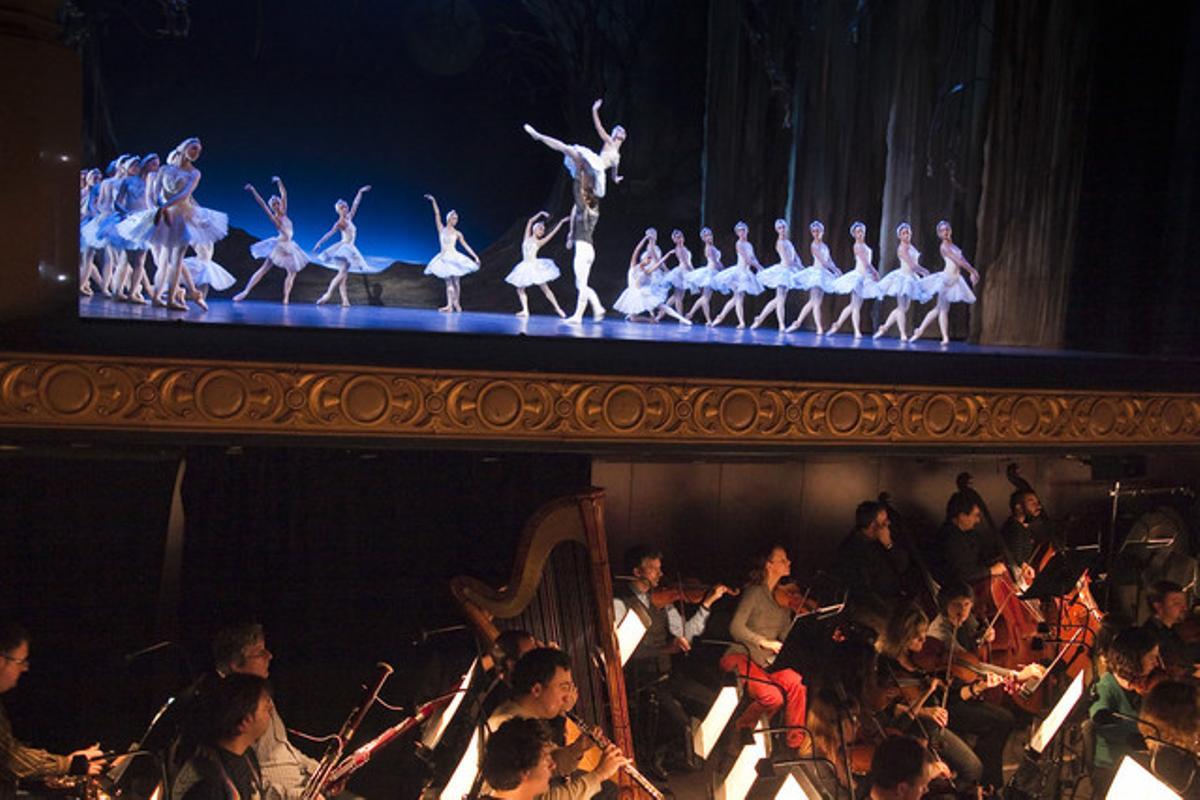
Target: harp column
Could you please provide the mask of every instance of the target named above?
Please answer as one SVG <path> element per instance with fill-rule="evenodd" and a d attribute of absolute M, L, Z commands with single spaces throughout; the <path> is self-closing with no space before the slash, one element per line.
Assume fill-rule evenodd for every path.
<path fill-rule="evenodd" d="M 78 176 L 81 145 L 81 70 L 78 56 L 61 41 L 57 0 L 0 0 L 0 108 L 4 108 L 4 120 L 0 128 L 0 164 L 4 164 L 0 188 L 0 225 L 5 234 L 0 256 L 0 323 L 34 320 L 50 309 L 62 310 L 73 302 L 78 284 Z"/>

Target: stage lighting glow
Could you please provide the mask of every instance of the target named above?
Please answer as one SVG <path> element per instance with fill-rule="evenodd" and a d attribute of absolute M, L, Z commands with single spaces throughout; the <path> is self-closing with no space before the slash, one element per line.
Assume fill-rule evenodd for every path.
<path fill-rule="evenodd" d="M 1181 796 L 1173 791 L 1130 756 L 1125 756 L 1119 767 L 1106 795 L 1107 800 L 1127 800 L 1132 797 L 1141 800 L 1180 800 Z"/>
<path fill-rule="evenodd" d="M 1083 675 L 1081 671 L 1075 678 L 1040 725 L 1031 740 L 1029 747 L 1037 753 L 1042 753 L 1057 732 L 1068 715 L 1082 696 L 1083 690 Z"/>
<path fill-rule="evenodd" d="M 476 727 L 463 755 L 446 785 L 439 795 L 439 800 L 461 800 L 470 793 L 480 766 L 481 744 L 480 729 Z"/>
<path fill-rule="evenodd" d="M 456 688 L 456 693 L 449 703 L 441 708 L 430 720 L 421 739 L 424 746 L 431 750 L 436 746 L 463 703 L 467 690 L 473 682 L 478 666 L 478 658 L 471 665 Z"/>
<path fill-rule="evenodd" d="M 697 756 L 703 760 L 708 758 L 737 707 L 738 695 L 735 686 L 725 686 L 720 691 L 705 717 L 693 730 L 693 749 Z"/>
<path fill-rule="evenodd" d="M 640 616 L 631 609 L 625 615 L 616 628 L 619 651 L 621 655 L 621 663 L 623 667 L 635 650 L 648 629 Z"/>
<path fill-rule="evenodd" d="M 760 759 L 767 757 L 766 746 L 766 734 L 759 731 L 763 728 L 761 722 L 752 737 L 752 743 L 745 745 L 717 790 L 714 800 L 744 800 L 758 777 L 756 766 Z"/>

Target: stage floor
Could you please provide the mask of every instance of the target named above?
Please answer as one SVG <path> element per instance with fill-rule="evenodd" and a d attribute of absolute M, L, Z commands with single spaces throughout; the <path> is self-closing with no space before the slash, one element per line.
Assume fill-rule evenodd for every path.
<path fill-rule="evenodd" d="M 187 313 L 115 301 L 97 296 L 80 299 L 79 312 L 83 319 L 185 323 L 310 329 L 379 331 L 592 340 L 702 345 L 718 345 L 909 353 L 950 353 L 970 355 L 1105 359 L 1103 354 L 1021 347 L 983 346 L 957 341 L 944 346 L 935 338 L 928 337 L 916 342 L 900 342 L 893 331 L 877 340 L 867 334 L 859 340 L 844 328 L 838 334 L 819 336 L 809 329 L 783 335 L 773 323 L 754 330 L 738 328 L 728 317 L 720 327 L 708 327 L 702 323 L 686 326 L 668 318 L 658 323 L 643 321 L 629 322 L 611 311 L 599 324 L 588 316 L 581 325 L 571 325 L 555 316 L 536 314 L 526 319 L 510 314 L 468 311 L 448 315 L 432 309 L 357 305 L 349 307 L 295 303 L 285 306 L 277 302 L 247 300 L 238 304 L 223 298 L 210 299 L 207 313 L 193 304 Z"/>

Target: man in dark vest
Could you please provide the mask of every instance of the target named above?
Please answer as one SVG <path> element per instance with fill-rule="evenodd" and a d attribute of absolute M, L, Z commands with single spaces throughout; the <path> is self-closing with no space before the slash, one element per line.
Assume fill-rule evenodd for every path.
<path fill-rule="evenodd" d="M 615 590 L 614 605 L 615 621 L 619 624 L 627 613 L 638 614 L 647 629 L 637 648 L 627 661 L 626 672 L 631 709 L 657 709 L 657 714 L 639 714 L 635 734 L 644 744 L 643 752 L 652 752 L 649 770 L 653 777 L 667 777 L 666 757 L 691 753 L 690 718 L 681 701 L 694 698 L 707 707 L 705 700 L 712 693 L 685 676 L 672 672 L 672 655 L 690 651 L 692 640 L 703 632 L 713 604 L 731 590 L 720 583 L 712 587 L 691 616 L 685 620 L 679 608 L 672 604 L 662 609 L 654 605 L 650 596 L 662 578 L 662 553 L 638 545 L 626 552 L 624 562 L 627 580 Z M 689 767 L 693 763 L 685 755 L 675 766 Z"/>

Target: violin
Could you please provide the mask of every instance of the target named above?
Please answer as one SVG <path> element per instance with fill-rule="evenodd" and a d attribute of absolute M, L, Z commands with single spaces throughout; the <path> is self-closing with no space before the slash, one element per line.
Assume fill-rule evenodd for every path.
<path fill-rule="evenodd" d="M 1160 663 L 1144 675 L 1130 682 L 1134 690 L 1138 695 L 1143 697 L 1149 694 L 1151 690 L 1161 683 L 1172 679 L 1170 672 Z"/>
<path fill-rule="evenodd" d="M 651 590 L 650 595 L 651 604 L 657 608 L 664 608 L 679 603 L 700 604 L 715 586 L 703 583 L 693 578 L 687 578 L 670 585 L 661 585 Z M 728 588 L 726 595 L 731 596 L 736 596 L 740 594 L 740 589 Z"/>
<path fill-rule="evenodd" d="M 810 592 L 793 582 L 781 583 L 776 584 L 772 594 L 775 601 L 783 608 L 788 609 L 797 614 L 804 614 L 812 612 L 819 607 L 819 603 L 810 596 Z"/>

